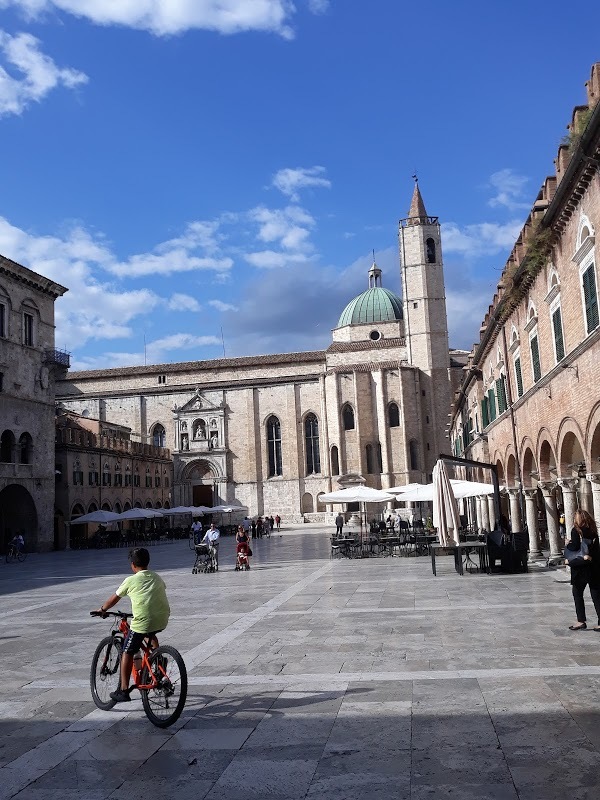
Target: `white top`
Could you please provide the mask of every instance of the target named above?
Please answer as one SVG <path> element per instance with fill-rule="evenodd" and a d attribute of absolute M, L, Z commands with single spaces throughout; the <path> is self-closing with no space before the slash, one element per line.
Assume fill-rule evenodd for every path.
<path fill-rule="evenodd" d="M 202 542 L 210 545 L 218 541 L 220 537 L 220 531 L 216 528 L 212 530 L 209 528 L 206 532 L 202 540 Z"/>

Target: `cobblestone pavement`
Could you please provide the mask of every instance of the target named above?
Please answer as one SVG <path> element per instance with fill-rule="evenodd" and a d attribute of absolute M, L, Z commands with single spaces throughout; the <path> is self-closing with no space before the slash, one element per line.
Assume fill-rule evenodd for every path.
<path fill-rule="evenodd" d="M 186 541 L 152 547 L 152 566 L 166 578 L 173 617 L 161 639 L 183 652 L 191 679 L 188 700 L 182 719 L 165 732 L 150 725 L 137 699 L 121 711 L 102 712 L 93 705 L 88 684 L 89 664 L 97 641 L 108 632 L 109 622 L 90 619 L 88 612 L 112 593 L 128 569 L 125 549 L 30 555 L 24 564 L 0 565 L 0 651 L 3 665 L 0 700 L 0 800 L 96 800 L 158 796 L 198 800 L 308 799 L 325 800 L 391 799 L 596 800 L 600 795 L 600 633 L 568 631 L 574 617 L 569 585 L 557 582 L 554 571 L 512 576 L 456 575 L 445 558 L 435 579 L 426 558 L 329 560 L 328 533 L 313 525 L 256 542 L 251 572 L 234 573 L 233 540 L 222 539 L 219 574 L 191 575 L 193 556 Z"/>

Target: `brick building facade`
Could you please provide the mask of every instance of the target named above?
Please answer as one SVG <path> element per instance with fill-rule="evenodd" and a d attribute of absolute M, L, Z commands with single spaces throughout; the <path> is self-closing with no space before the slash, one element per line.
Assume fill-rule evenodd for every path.
<path fill-rule="evenodd" d="M 555 174 L 546 178 L 509 257 L 480 332 L 480 340 L 471 351 L 459 391 L 455 395 L 449 431 L 455 454 L 497 464 L 500 482 L 505 487 L 504 510 L 509 515 L 513 530 L 529 530 L 531 556 L 540 555 L 540 533 L 546 536 L 551 555 L 558 556 L 561 551 L 558 521 L 563 511 L 568 532 L 577 506 L 587 509 L 600 521 L 600 400 L 596 369 L 600 359 L 599 280 L 596 235 L 600 228 L 600 64 L 594 64 L 587 86 L 587 105 L 575 107 L 567 139 L 558 150 Z M 482 498 L 476 503 L 479 528 L 494 524 L 492 505 Z"/>
<path fill-rule="evenodd" d="M 56 420 L 55 474 L 56 478 L 55 515 L 55 548 L 60 549 L 67 547 L 70 539 L 85 537 L 97 529 L 97 525 L 85 526 L 73 526 L 71 538 L 68 527 L 77 517 L 100 509 L 120 513 L 136 507 L 158 509 L 170 507 L 173 466 L 170 451 L 159 444 L 144 444 L 131 440 L 131 429 L 110 422 L 77 415 L 58 408 Z"/>

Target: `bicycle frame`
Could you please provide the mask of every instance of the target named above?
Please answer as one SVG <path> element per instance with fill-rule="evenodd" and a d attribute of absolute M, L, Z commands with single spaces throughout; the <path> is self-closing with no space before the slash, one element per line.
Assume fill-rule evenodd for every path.
<path fill-rule="evenodd" d="M 158 641 L 156 636 L 148 636 L 141 644 L 142 662 L 140 668 L 137 669 L 134 661 L 132 668 L 132 676 L 134 683 L 134 687 L 141 691 L 148 691 L 157 688 L 159 683 L 153 671 L 150 666 L 149 656 L 158 645 Z M 131 630 L 126 618 L 121 618 L 118 625 L 117 630 L 113 629 L 112 633 L 113 639 L 120 638 L 119 634 L 122 634 L 125 639 Z M 141 678 L 143 673 L 145 667 L 152 680 L 149 684 L 141 683 Z M 162 665 L 159 664 L 154 667 L 166 678 L 166 673 Z M 122 648 L 123 643 L 121 640 L 117 645 Z"/>

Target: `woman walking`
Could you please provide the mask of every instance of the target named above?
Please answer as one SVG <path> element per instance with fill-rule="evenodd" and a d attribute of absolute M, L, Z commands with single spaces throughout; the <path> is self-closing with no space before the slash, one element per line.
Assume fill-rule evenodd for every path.
<path fill-rule="evenodd" d="M 577 510 L 574 516 L 574 526 L 571 532 L 571 537 L 565 548 L 565 555 L 568 551 L 579 554 L 573 559 L 567 558 L 567 563 L 571 568 L 571 583 L 577 619 L 577 623 L 569 627 L 573 631 L 587 629 L 584 599 L 584 588 L 589 585 L 591 597 L 598 617 L 598 623 L 594 630 L 600 633 L 600 544 L 596 524 L 591 516 L 585 510 Z"/>

